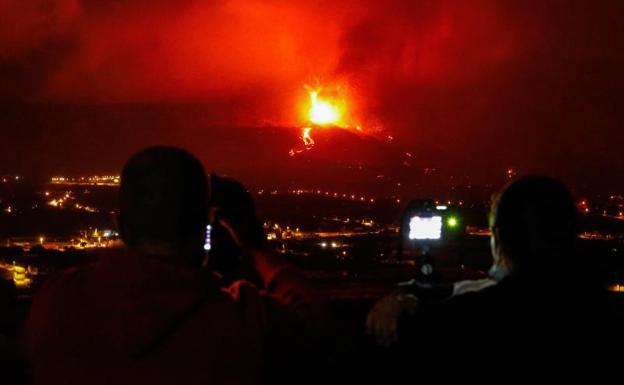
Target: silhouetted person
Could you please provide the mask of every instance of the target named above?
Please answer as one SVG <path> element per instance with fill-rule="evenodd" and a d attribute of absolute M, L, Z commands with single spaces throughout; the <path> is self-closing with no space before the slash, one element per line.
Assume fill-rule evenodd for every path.
<path fill-rule="evenodd" d="M 519 371 L 537 371 L 546 367 L 552 370 L 561 359 L 568 365 L 581 361 L 587 364 L 589 359 L 605 352 L 613 336 L 613 321 L 601 284 L 576 251 L 577 212 L 572 196 L 561 182 L 547 177 L 528 176 L 511 183 L 494 201 L 490 219 L 492 253 L 495 261 L 490 275 L 499 283 L 494 285 L 488 284 L 430 306 L 421 306 L 404 313 L 398 324 L 399 351 L 405 367 L 410 363 L 419 369 L 451 367 L 457 368 L 459 364 L 470 368 L 472 375 L 512 374 L 511 364 Z"/>
<path fill-rule="evenodd" d="M 224 210 L 218 217 L 219 224 L 228 230 L 241 249 L 244 262 L 251 266 L 263 286 L 259 288 L 241 280 L 226 288 L 215 275 L 202 268 L 206 258 L 204 247 L 206 227 L 209 222 L 209 190 L 203 168 L 191 154 L 177 148 L 157 147 L 144 150 L 130 159 L 123 170 L 119 195 L 119 229 L 128 251 L 105 253 L 96 264 L 66 272 L 50 280 L 35 299 L 25 332 L 26 347 L 32 361 L 35 383 L 91 384 L 96 383 L 169 384 L 257 384 L 268 371 L 296 362 L 300 351 L 309 346 L 323 324 L 324 306 L 317 293 L 309 288 L 296 270 L 269 252 L 265 240 L 259 238 L 250 218 L 232 217 Z"/>
<path fill-rule="evenodd" d="M 231 218 L 243 218 L 248 222 L 245 227 L 250 229 L 250 236 L 254 238 L 253 243 L 262 243 L 266 237 L 262 224 L 256 216 L 255 204 L 251 195 L 242 184 L 231 178 L 223 177 L 212 173 L 209 177 L 211 213 L 213 217 L 211 231 L 209 257 L 209 268 L 222 274 L 225 280 L 233 280 L 244 276 L 248 279 L 253 276 L 253 272 L 242 257 L 243 251 L 238 245 L 227 228 L 219 223 L 218 218 L 224 215 Z"/>

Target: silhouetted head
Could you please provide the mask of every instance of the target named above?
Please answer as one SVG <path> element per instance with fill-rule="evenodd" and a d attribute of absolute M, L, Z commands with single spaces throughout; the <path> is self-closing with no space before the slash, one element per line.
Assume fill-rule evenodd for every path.
<path fill-rule="evenodd" d="M 492 249 L 496 267 L 507 272 L 551 273 L 563 269 L 572 264 L 572 253 L 576 237 L 577 215 L 573 197 L 564 184 L 552 178 L 540 176 L 528 176 L 519 179 L 507 186 L 494 200 L 490 218 L 490 225 L 492 229 Z"/>
<path fill-rule="evenodd" d="M 119 193 L 119 225 L 121 235 L 127 246 L 138 251 L 153 255 L 180 258 L 179 262 L 190 264 L 201 263 L 208 214 L 207 181 L 205 172 L 199 161 L 187 151 L 171 147 L 151 147 L 136 154 L 126 163 L 121 176 L 121 185 Z"/>
<path fill-rule="evenodd" d="M 210 203 L 212 207 L 226 211 L 232 215 L 241 216 L 255 216 L 255 205 L 252 196 L 242 184 L 233 178 L 221 176 L 214 174 L 210 174 Z"/>

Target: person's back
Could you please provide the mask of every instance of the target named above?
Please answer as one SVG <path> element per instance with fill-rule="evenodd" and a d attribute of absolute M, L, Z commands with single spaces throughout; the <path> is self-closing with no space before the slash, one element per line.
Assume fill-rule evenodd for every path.
<path fill-rule="evenodd" d="M 170 383 L 176 381 L 191 383 L 252 383 L 259 377 L 259 351 L 255 346 L 259 331 L 249 327 L 237 304 L 226 293 L 218 290 L 218 281 L 212 277 L 200 277 L 184 269 L 176 269 L 165 263 L 139 255 L 112 252 L 102 255 L 100 262 L 85 268 L 67 272 L 48 283 L 37 299 L 28 326 L 29 351 L 32 357 L 37 383 Z"/>
<path fill-rule="evenodd" d="M 528 347 L 545 351 L 566 351 L 568 343 L 574 344 L 575 352 L 583 343 L 598 346 L 605 342 L 601 333 L 612 327 L 612 315 L 607 304 L 605 294 L 598 288 L 587 285 L 571 277 L 567 279 L 557 279 L 547 282 L 528 280 L 513 275 L 505 278 L 497 284 L 478 291 L 455 296 L 440 304 L 435 304 L 423 309 L 412 319 L 405 319 L 404 322 L 414 324 L 402 328 L 402 341 L 415 337 L 417 330 L 428 330 L 438 337 L 440 346 L 444 345 L 443 341 L 454 346 L 483 346 L 491 352 L 518 351 Z"/>
<path fill-rule="evenodd" d="M 263 246 L 245 241 L 248 232 L 222 217 L 223 224 L 234 232 L 262 285 L 261 289 L 242 281 L 224 288 L 217 276 L 201 268 L 206 254 L 203 249 L 208 212 L 205 175 L 201 166 L 192 156 L 180 150 L 167 148 L 153 148 L 132 158 L 124 170 L 120 192 L 120 232 L 129 249 L 104 252 L 95 264 L 72 270 L 51 279 L 36 297 L 25 331 L 26 348 L 32 363 L 35 383 L 182 383 L 241 384 L 259 383 L 275 356 L 272 346 L 289 347 L 290 351 L 280 353 L 295 360 L 301 343 L 322 325 L 323 305 L 316 292 L 308 287 L 294 269 L 271 255 Z M 293 335 L 300 336 L 282 343 L 268 339 L 287 339 Z"/>

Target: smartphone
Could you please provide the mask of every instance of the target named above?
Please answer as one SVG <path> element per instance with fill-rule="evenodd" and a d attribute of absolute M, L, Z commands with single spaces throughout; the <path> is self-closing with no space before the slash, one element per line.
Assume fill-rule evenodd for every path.
<path fill-rule="evenodd" d="M 209 195 L 208 202 L 209 209 L 213 206 L 214 202 L 213 203 L 214 191 L 214 180 L 217 176 L 213 173 L 210 173 L 208 177 L 208 191 Z M 206 227 L 205 239 L 204 250 L 208 253 L 212 248 L 212 224 L 208 224 Z"/>
<path fill-rule="evenodd" d="M 210 224 L 206 226 L 206 231 L 204 249 L 206 251 L 210 251 L 212 247 L 212 224 L 211 226 Z"/>

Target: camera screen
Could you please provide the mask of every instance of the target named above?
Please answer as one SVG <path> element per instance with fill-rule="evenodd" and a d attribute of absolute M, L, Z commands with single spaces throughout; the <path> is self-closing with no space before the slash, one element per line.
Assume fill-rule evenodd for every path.
<path fill-rule="evenodd" d="M 204 246 L 204 250 L 206 251 L 210 251 L 211 249 L 211 235 L 212 227 L 211 225 L 207 225 L 206 230 L 205 242 Z"/>
<path fill-rule="evenodd" d="M 436 240 L 441 238 L 442 228 L 442 216 L 423 217 L 415 216 L 410 219 L 409 226 L 409 232 L 408 236 L 410 240 Z"/>

